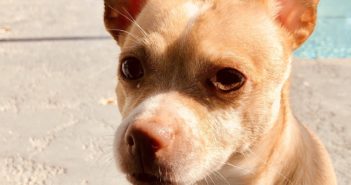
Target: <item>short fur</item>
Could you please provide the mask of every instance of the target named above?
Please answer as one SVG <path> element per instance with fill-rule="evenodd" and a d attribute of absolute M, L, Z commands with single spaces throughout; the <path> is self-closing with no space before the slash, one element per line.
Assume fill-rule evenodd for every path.
<path fill-rule="evenodd" d="M 133 184 L 148 184 L 132 177 L 133 173 L 140 172 L 140 163 L 130 155 L 126 138 L 131 129 L 147 128 L 150 135 L 154 134 L 171 143 L 157 152 L 153 161 L 144 161 L 142 172 L 160 177 L 160 184 L 197 184 L 268 185 L 332 185 L 336 184 L 335 174 L 326 150 L 317 137 L 295 119 L 290 110 L 288 94 L 292 52 L 302 44 L 312 33 L 316 22 L 318 0 L 105 0 L 105 25 L 121 48 L 120 62 L 131 56 L 138 58 L 142 63 L 145 73 L 142 79 L 135 81 L 124 80 L 119 71 L 119 82 L 117 87 L 118 105 L 123 117 L 123 121 L 116 134 L 116 160 L 121 169 L 126 173 Z M 245 75 L 246 81 L 242 88 L 232 93 L 222 93 L 209 89 L 206 83 L 221 68 L 234 68 Z M 158 135 L 154 129 L 167 130 L 164 135 Z"/>

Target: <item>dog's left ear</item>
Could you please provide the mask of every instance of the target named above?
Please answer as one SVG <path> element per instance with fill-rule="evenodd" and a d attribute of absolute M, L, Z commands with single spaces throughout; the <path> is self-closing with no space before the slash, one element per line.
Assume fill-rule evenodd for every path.
<path fill-rule="evenodd" d="M 123 42 L 124 34 L 128 31 L 129 27 L 133 24 L 136 18 L 145 4 L 147 0 L 104 0 L 105 8 L 104 16 L 104 20 L 106 28 L 118 43 L 120 46 Z"/>
<path fill-rule="evenodd" d="M 317 7 L 320 0 L 263 0 L 275 14 L 276 21 L 284 27 L 292 36 L 291 44 L 292 49 L 296 49 L 306 41 L 312 33 L 314 29 L 316 23 L 317 13 Z M 276 10 L 272 10 L 273 8 Z"/>

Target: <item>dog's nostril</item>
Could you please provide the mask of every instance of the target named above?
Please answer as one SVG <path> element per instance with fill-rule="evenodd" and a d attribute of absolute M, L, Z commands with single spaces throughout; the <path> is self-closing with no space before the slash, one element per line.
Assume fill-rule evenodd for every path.
<path fill-rule="evenodd" d="M 144 161 L 148 161 L 153 160 L 156 154 L 162 155 L 160 154 L 160 150 L 165 151 L 164 149 L 171 147 L 174 137 L 173 129 L 170 126 L 161 124 L 161 123 L 156 124 L 153 122 L 135 122 L 127 129 L 125 135 L 124 142 L 129 153 L 130 154 L 135 157 L 138 158 L 142 157 Z"/>
<path fill-rule="evenodd" d="M 129 146 L 133 146 L 135 144 L 134 140 L 132 136 L 128 136 L 127 139 L 127 143 Z"/>
<path fill-rule="evenodd" d="M 160 143 L 154 142 L 156 141 L 151 141 L 151 143 L 150 144 L 153 151 L 158 151 L 161 147 Z"/>

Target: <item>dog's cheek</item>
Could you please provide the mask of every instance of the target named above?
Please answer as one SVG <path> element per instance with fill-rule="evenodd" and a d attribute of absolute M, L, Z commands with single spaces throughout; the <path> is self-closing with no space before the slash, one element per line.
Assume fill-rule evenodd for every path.
<path fill-rule="evenodd" d="M 255 143 L 266 133 L 273 127 L 278 118 L 281 104 L 281 87 L 277 88 L 276 86 L 272 86 L 263 90 L 259 92 L 260 96 L 254 96 L 247 102 L 245 102 L 241 108 L 242 112 L 242 122 L 243 140 L 245 140 L 245 145 L 249 147 L 242 148 L 249 148 Z M 246 152 L 245 150 L 241 152 Z"/>
<path fill-rule="evenodd" d="M 216 140 L 219 143 L 215 144 L 219 147 L 219 150 L 224 151 L 220 154 L 227 156 L 234 152 L 235 152 L 236 148 L 237 148 L 241 145 L 242 141 L 243 128 L 240 114 L 241 114 L 239 111 L 233 108 L 228 108 L 230 109 L 222 110 L 218 110 L 209 114 L 212 116 L 209 119 L 211 124 L 213 128 L 213 133 L 215 134 Z"/>
<path fill-rule="evenodd" d="M 115 90 L 116 92 L 117 99 L 119 111 L 122 113 L 125 112 L 125 108 L 123 107 L 125 107 L 126 95 L 124 90 L 121 84 L 119 83 L 118 83 Z"/>
<path fill-rule="evenodd" d="M 280 77 L 280 80 L 275 80 L 276 81 L 275 83 L 269 85 L 265 90 L 266 94 L 262 93 L 265 99 L 261 100 L 263 106 L 265 103 L 267 104 L 263 107 L 268 107 L 266 108 L 262 108 L 261 111 L 262 111 L 259 115 L 264 115 L 267 117 L 263 119 L 260 119 L 266 121 L 262 123 L 265 126 L 263 134 L 264 133 L 268 131 L 274 127 L 278 120 L 280 116 L 282 110 L 284 110 L 282 106 L 282 99 L 284 88 L 286 85 L 288 81 L 290 75 L 291 69 L 291 59 L 289 59 L 289 64 L 285 70 L 282 74 L 282 77 Z M 274 80 L 271 80 L 272 83 Z"/>
<path fill-rule="evenodd" d="M 204 146 L 203 144 L 202 148 L 202 152 L 198 153 L 201 157 L 196 158 L 202 161 L 198 165 L 198 170 L 205 179 L 206 174 L 220 170 L 225 164 L 229 159 L 237 150 L 242 144 L 243 133 L 241 123 L 240 114 L 237 110 L 233 109 L 224 109 L 210 112 L 207 112 L 206 116 L 202 118 L 201 124 L 205 124 L 207 128 L 202 134 L 204 134 L 200 137 L 205 138 Z"/>

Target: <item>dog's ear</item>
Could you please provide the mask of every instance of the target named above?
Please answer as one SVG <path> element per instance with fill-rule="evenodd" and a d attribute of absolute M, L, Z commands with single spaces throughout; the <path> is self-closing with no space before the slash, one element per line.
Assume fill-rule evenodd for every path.
<path fill-rule="evenodd" d="M 125 33 L 128 29 L 134 22 L 136 18 L 141 11 L 146 2 L 146 0 L 104 0 L 105 9 L 104 16 L 104 20 L 106 28 L 118 43 L 119 44 L 121 45 L 123 38 L 122 38 Z"/>
<path fill-rule="evenodd" d="M 301 44 L 307 40 L 312 33 L 314 29 L 316 23 L 317 13 L 317 7 L 320 0 L 263 0 L 269 4 L 270 9 L 274 12 L 276 19 L 289 33 L 292 37 L 291 43 L 292 45 L 292 49 L 297 49 Z M 273 6 L 275 10 L 272 10 Z"/>

